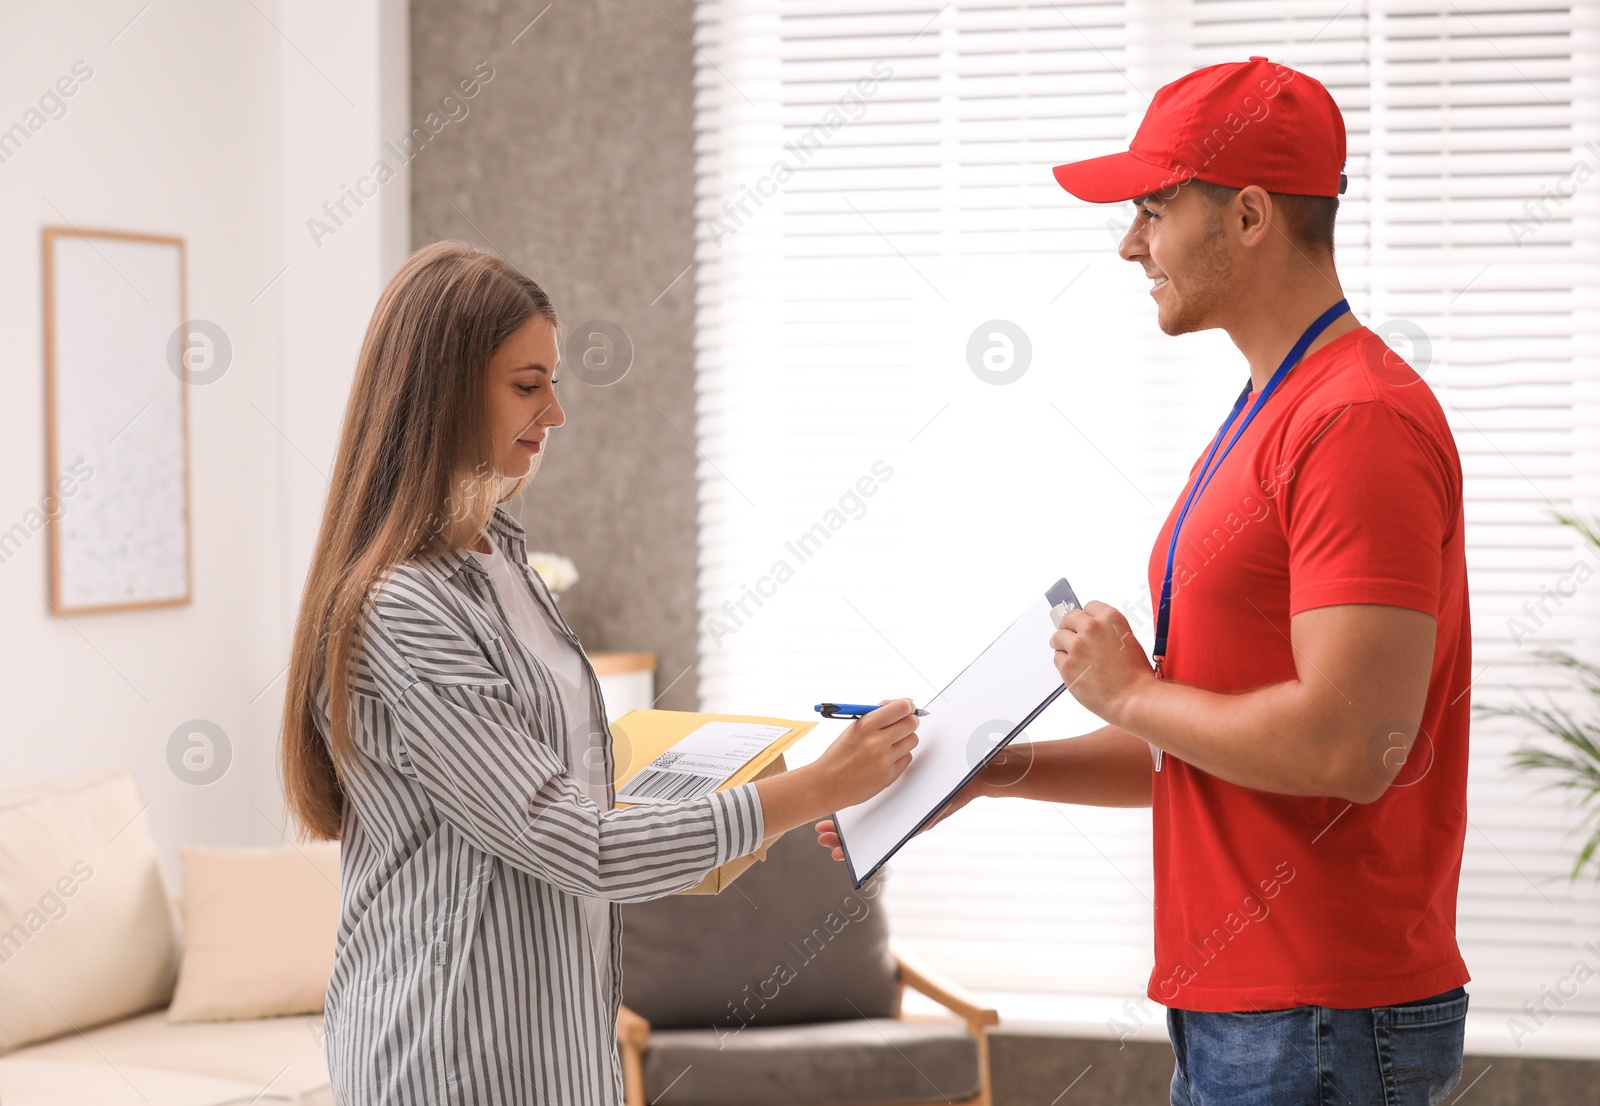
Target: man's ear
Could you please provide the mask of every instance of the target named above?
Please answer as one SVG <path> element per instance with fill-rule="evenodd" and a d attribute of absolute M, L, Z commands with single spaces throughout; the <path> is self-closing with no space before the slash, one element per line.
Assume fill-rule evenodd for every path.
<path fill-rule="evenodd" d="M 1276 216 L 1272 199 L 1269 193 L 1259 186 L 1251 185 L 1240 190 L 1232 199 L 1224 217 L 1238 237 L 1242 245 L 1251 246 L 1259 245 L 1273 230 L 1273 221 Z"/>

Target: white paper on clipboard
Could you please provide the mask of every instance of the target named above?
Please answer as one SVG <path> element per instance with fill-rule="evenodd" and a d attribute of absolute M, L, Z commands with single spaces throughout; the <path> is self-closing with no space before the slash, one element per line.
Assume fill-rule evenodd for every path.
<path fill-rule="evenodd" d="M 987 648 L 930 702 L 917 704 L 929 712 L 918 724 L 919 743 L 909 767 L 893 784 L 866 802 L 838 811 L 834 817 L 854 885 L 858 888 L 915 834 L 986 764 L 1065 690 L 1048 643 L 1059 617 L 1058 605 L 1080 606 L 1068 582 L 1062 578 L 1040 596 Z"/>

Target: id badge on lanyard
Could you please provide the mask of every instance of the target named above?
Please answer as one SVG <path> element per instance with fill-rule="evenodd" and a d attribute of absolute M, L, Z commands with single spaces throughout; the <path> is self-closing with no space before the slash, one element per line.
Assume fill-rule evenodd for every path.
<path fill-rule="evenodd" d="M 1300 359 L 1309 345 L 1336 319 L 1349 310 L 1347 300 L 1341 299 L 1315 320 L 1298 339 L 1262 390 L 1231 437 L 1227 437 L 1229 429 L 1249 400 L 1250 384 L 1246 384 L 1214 439 L 1179 513 L 1170 536 L 1163 583 L 1156 618 L 1156 629 L 1153 661 L 1156 677 L 1164 679 L 1164 664 L 1166 660 L 1175 556 L 1181 529 L 1194 503 L 1203 492 L 1235 444 L 1290 370 Z M 1152 744 L 1151 749 L 1155 772 L 1161 771 L 1164 751 Z"/>

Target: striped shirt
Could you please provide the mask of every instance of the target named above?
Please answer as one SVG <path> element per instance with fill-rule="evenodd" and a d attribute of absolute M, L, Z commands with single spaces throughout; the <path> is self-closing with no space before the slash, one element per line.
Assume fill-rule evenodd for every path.
<path fill-rule="evenodd" d="M 399 565 L 375 592 L 351 687 L 358 769 L 344 774 L 341 917 L 326 1004 L 326 1046 L 335 1099 L 342 1104 L 620 1104 L 623 1096 L 614 1034 L 621 990 L 619 902 L 648 900 L 696 885 L 710 869 L 756 850 L 765 832 L 759 798 L 752 783 L 683 802 L 614 809 L 610 743 L 575 759 L 557 686 L 546 664 L 519 641 L 482 565 L 463 549 Z M 499 507 L 487 531 L 575 646 L 576 639 L 527 561 L 524 528 Z M 609 981 L 591 955 L 582 905 L 588 895 L 609 900 Z M 566 766 L 587 761 L 605 783 L 606 805 L 598 806 Z M 594 717 L 606 717 L 597 679 L 585 660 Z M 319 701 L 326 734 L 328 702 L 325 685 Z"/>

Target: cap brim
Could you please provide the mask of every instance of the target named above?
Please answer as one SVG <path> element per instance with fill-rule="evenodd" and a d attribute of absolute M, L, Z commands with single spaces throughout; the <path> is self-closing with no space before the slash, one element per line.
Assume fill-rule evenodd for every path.
<path fill-rule="evenodd" d="M 1192 174 L 1182 173 L 1169 167 L 1144 160 L 1129 152 L 1122 152 L 1053 167 L 1053 174 L 1061 187 L 1079 199 L 1096 203 L 1110 203 L 1123 202 L 1165 190 L 1190 178 Z"/>

